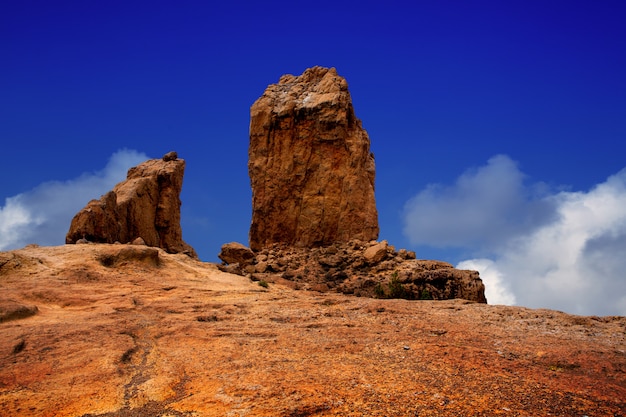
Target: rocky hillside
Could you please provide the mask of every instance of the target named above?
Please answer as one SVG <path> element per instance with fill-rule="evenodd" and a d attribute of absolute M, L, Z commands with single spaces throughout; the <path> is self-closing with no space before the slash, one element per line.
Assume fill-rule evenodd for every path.
<path fill-rule="evenodd" d="M 478 416 L 626 416 L 626 317 L 578 317 L 554 311 L 489 305 L 460 300 L 432 301 L 380 299 L 292 288 L 222 272 L 214 265 L 198 261 L 184 254 L 168 254 L 162 249 L 135 245 L 87 244 L 55 247 L 28 247 L 0 255 L 0 416 Z"/>

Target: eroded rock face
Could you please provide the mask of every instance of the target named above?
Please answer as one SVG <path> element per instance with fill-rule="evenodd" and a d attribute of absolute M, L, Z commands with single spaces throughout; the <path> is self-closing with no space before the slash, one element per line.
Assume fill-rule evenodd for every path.
<path fill-rule="evenodd" d="M 338 75 L 334 68 L 315 67 L 306 70 L 301 76 L 284 75 L 277 84 L 271 84 L 251 108 L 249 160 L 248 165 L 253 195 L 253 211 L 250 232 L 250 246 L 254 251 L 276 243 L 297 247 L 314 247 L 357 239 L 365 241 L 375 240 L 379 234 L 378 220 L 374 194 L 375 165 L 368 135 L 355 115 L 346 80 Z"/>
<path fill-rule="evenodd" d="M 161 159 L 149 160 L 129 170 L 126 180 L 116 185 L 113 190 L 97 200 L 90 201 L 73 219 L 66 237 L 66 243 L 76 243 L 85 239 L 90 242 L 105 243 L 128 243 L 140 238 L 149 246 L 160 247 L 171 253 L 185 253 L 197 259 L 196 251 L 182 240 L 182 232 L 180 224 L 180 194 L 182 187 L 185 165 L 185 161 L 177 158 L 175 152 L 170 152 Z"/>

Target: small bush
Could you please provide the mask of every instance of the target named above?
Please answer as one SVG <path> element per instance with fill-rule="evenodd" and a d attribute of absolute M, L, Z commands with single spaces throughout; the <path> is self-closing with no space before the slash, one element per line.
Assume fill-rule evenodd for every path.
<path fill-rule="evenodd" d="M 269 286 L 268 282 L 264 280 L 262 280 L 258 282 L 258 285 L 264 288 L 268 288 Z"/>
<path fill-rule="evenodd" d="M 21 352 L 25 349 L 26 345 L 26 344 L 25 340 L 22 340 L 14 346 L 13 350 L 13 354 L 17 354 Z"/>
<path fill-rule="evenodd" d="M 97 259 L 102 266 L 109 267 L 113 267 L 116 262 L 116 257 L 112 255 L 108 254 L 104 254 L 100 256 Z"/>
<path fill-rule="evenodd" d="M 131 362 L 133 356 L 136 352 L 137 351 L 137 347 L 132 347 L 125 351 L 120 360 L 123 363 L 127 363 Z"/>
<path fill-rule="evenodd" d="M 420 300 L 431 300 L 433 299 L 432 295 L 428 289 L 423 289 L 421 292 L 420 296 Z"/>
<path fill-rule="evenodd" d="M 398 278 L 397 272 L 394 272 L 390 280 L 386 285 L 386 286 L 380 283 L 377 284 L 374 289 L 374 293 L 376 298 L 381 298 L 390 299 L 394 298 L 407 299 L 414 299 L 413 294 L 405 288 Z"/>
<path fill-rule="evenodd" d="M 388 284 L 388 294 L 389 298 L 401 298 L 408 299 L 410 295 L 405 288 L 400 282 L 395 275 Z"/>
<path fill-rule="evenodd" d="M 374 289 L 374 293 L 376 298 L 387 298 L 386 295 L 383 285 L 379 282 L 380 283 L 377 283 Z"/>

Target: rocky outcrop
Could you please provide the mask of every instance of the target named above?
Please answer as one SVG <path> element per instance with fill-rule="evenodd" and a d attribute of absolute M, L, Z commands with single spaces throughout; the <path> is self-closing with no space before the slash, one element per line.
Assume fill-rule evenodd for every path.
<path fill-rule="evenodd" d="M 224 246 L 220 255 L 225 264 L 220 267 L 223 271 L 250 276 L 253 280 L 286 284 L 294 288 L 313 290 L 324 292 L 331 291 L 377 298 L 392 298 L 441 300 L 458 298 L 486 304 L 483 283 L 477 271 L 459 270 L 446 262 L 416 259 L 415 253 L 404 249 L 397 250 L 385 241 L 365 243 L 357 240 L 348 242 L 307 249 L 275 245 L 256 252 L 254 257 L 247 256 L 231 257 L 225 256 Z M 239 253 L 250 250 L 238 244 Z"/>
<path fill-rule="evenodd" d="M 177 158 L 176 152 L 170 152 L 161 159 L 149 160 L 129 170 L 126 180 L 116 185 L 113 190 L 97 200 L 90 201 L 73 219 L 66 237 L 66 243 L 74 243 L 86 241 L 101 243 L 126 243 L 143 240 L 146 245 L 165 249 L 168 253 L 185 253 L 192 257 L 197 258 L 195 250 L 182 240 L 182 232 L 180 224 L 180 194 L 182 187 L 185 165 L 185 161 Z"/>
<path fill-rule="evenodd" d="M 223 271 L 251 276 L 255 281 L 282 282 L 295 287 L 324 291 L 333 290 L 354 295 L 384 298 L 433 299 L 460 298 L 485 303 L 484 286 L 476 271 L 460 271 L 445 262 L 416 260 L 414 253 L 404 250 L 397 251 L 385 241 L 377 242 L 379 230 L 374 193 L 375 166 L 368 135 L 355 115 L 346 80 L 338 75 L 334 68 L 315 67 L 306 70 L 301 76 L 284 75 L 277 84 L 270 85 L 251 108 L 249 160 L 248 166 L 253 195 L 252 220 L 250 231 L 250 248 L 234 243 L 224 245 L 219 256 L 223 263 L 220 267 Z"/>
<path fill-rule="evenodd" d="M 284 75 L 277 84 L 271 84 L 251 108 L 249 160 L 248 164 L 253 196 L 253 209 L 250 233 L 250 248 L 258 250 L 276 243 L 297 247 L 315 247 L 356 239 L 368 241 L 378 238 L 379 229 L 374 194 L 375 165 L 368 135 L 355 115 L 346 80 L 338 75 L 334 68 L 315 67 L 306 70 L 301 76 Z"/>

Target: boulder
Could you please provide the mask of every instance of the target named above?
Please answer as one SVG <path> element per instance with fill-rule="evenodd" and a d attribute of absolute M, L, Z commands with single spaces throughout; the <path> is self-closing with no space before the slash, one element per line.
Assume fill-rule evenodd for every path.
<path fill-rule="evenodd" d="M 182 187 L 185 165 L 185 161 L 177 158 L 177 154 L 170 152 L 161 159 L 149 160 L 129 170 L 126 180 L 116 185 L 114 189 L 97 200 L 93 200 L 73 217 L 66 239 L 67 244 L 76 243 L 84 239 L 90 242 L 101 243 L 129 243 L 141 238 L 147 246 L 162 248 L 170 253 L 184 253 L 197 259 L 196 251 L 182 240 L 182 232 L 180 224 L 180 194 Z"/>
<path fill-rule="evenodd" d="M 139 237 L 138 237 L 132 241 L 131 244 L 134 245 L 143 245 L 145 246 L 146 244 L 143 238 Z"/>
<path fill-rule="evenodd" d="M 364 241 L 376 240 L 379 232 L 378 219 L 374 195 L 375 166 L 369 138 L 355 114 L 346 80 L 332 68 L 315 67 L 306 70 L 301 76 L 285 75 L 275 84 L 268 86 L 264 93 L 251 107 L 249 159 L 248 166 L 253 196 L 253 210 L 250 231 L 250 247 L 255 250 L 277 243 L 298 247 L 324 246 L 336 242 L 347 242 L 354 238 Z"/>
<path fill-rule="evenodd" d="M 177 160 L 178 156 L 177 152 L 173 151 L 166 153 L 162 158 L 162 160 L 166 162 L 173 161 Z"/>
<path fill-rule="evenodd" d="M 222 245 L 220 254 L 218 256 L 224 263 L 229 265 L 236 264 L 243 266 L 254 263 L 253 262 L 255 255 L 251 249 L 240 243 L 236 242 L 227 243 Z"/>
<path fill-rule="evenodd" d="M 365 260 L 368 264 L 375 264 L 381 262 L 387 255 L 387 251 L 388 245 L 387 241 L 382 241 L 371 246 L 364 251 L 363 256 Z"/>

